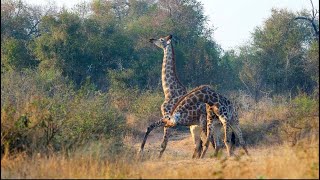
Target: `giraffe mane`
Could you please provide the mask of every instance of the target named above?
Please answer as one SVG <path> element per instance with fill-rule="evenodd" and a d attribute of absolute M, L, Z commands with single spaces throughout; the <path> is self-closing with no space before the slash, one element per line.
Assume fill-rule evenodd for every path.
<path fill-rule="evenodd" d="M 176 65 L 175 56 L 174 49 L 172 41 L 170 44 L 172 49 L 172 57 L 173 63 L 172 64 L 173 68 L 173 72 L 176 77 L 177 82 L 179 85 L 185 89 L 187 89 L 185 87 L 181 82 L 177 75 L 176 70 Z"/>
<path fill-rule="evenodd" d="M 179 99 L 178 101 L 174 106 L 171 111 L 170 115 L 173 115 L 173 113 L 175 110 L 184 99 L 186 99 L 186 97 L 192 94 L 197 91 L 211 86 L 207 85 L 202 85 L 193 89 L 189 92 L 180 98 Z"/>

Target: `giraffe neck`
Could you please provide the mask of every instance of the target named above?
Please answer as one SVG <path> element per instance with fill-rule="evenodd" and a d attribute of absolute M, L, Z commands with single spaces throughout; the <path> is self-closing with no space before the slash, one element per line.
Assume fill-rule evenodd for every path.
<path fill-rule="evenodd" d="M 207 85 L 202 85 L 204 86 L 199 86 L 199 87 L 194 89 L 190 92 L 179 99 L 179 100 L 172 109 L 171 114 L 172 115 L 178 112 L 181 113 L 188 111 L 189 107 L 197 103 L 206 103 L 210 105 L 212 105 L 215 103 L 219 102 L 220 96 L 216 93 Z"/>
<path fill-rule="evenodd" d="M 176 72 L 176 68 L 174 56 L 174 50 L 172 44 L 170 43 L 164 50 L 164 54 L 162 68 L 162 85 L 165 96 L 165 99 L 170 99 L 179 96 L 184 95 L 186 92 L 186 88 L 182 85 L 177 76 Z"/>

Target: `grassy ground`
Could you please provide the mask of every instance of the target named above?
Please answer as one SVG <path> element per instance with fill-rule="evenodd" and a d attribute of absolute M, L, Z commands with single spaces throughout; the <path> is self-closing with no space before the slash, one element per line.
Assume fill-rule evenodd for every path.
<path fill-rule="evenodd" d="M 212 147 L 210 147 L 206 156 L 204 159 L 191 159 L 193 145 L 190 135 L 186 130 L 175 134 L 175 139 L 169 142 L 168 147 L 162 159 L 157 159 L 158 152 L 162 134 L 158 132 L 151 135 L 147 144 L 143 159 L 138 161 L 134 153 L 121 156 L 114 161 L 110 161 L 103 159 L 101 154 L 92 154 L 78 153 L 68 157 L 64 155 L 54 154 L 47 157 L 39 154 L 29 157 L 23 154 L 19 154 L 11 157 L 4 157 L 1 161 L 1 178 L 319 178 L 319 138 L 315 137 L 301 141 L 293 147 L 287 144 L 267 146 L 249 147 L 250 156 L 243 155 L 243 151 L 237 147 L 236 152 L 237 156 L 229 158 L 225 157 L 225 149 L 219 157 L 212 158 Z M 132 147 L 137 149 L 140 143 L 138 140 L 128 138 L 126 141 Z"/>
<path fill-rule="evenodd" d="M 317 101 L 302 95 L 291 101 L 278 103 L 274 102 L 262 101 L 246 110 L 244 106 L 240 112 L 240 125 L 247 143 L 250 156 L 244 155 L 244 151 L 237 146 L 234 157 L 227 157 L 225 148 L 217 157 L 213 157 L 213 148 L 210 146 L 204 159 L 191 159 L 194 146 L 188 128 L 175 128 L 162 158 L 157 158 L 160 148 L 163 133 L 161 128 L 155 130 L 149 135 L 142 158 L 137 155 L 138 150 L 147 124 L 158 119 L 154 109 L 147 109 L 148 104 L 154 104 L 155 99 L 162 99 L 157 96 L 148 103 L 144 99 L 140 104 L 145 106 L 138 106 L 123 116 L 106 115 L 102 114 L 100 118 L 96 118 L 96 123 L 89 127 L 95 130 L 99 127 L 109 127 L 113 130 L 131 130 L 120 143 L 115 137 L 114 140 L 90 137 L 92 130 L 83 132 L 81 137 L 89 138 L 71 152 L 61 151 L 47 151 L 41 154 L 30 146 L 29 151 L 17 153 L 3 153 L 1 160 L 1 178 L 262 178 L 312 178 L 319 179 L 319 110 Z M 98 112 L 95 109 L 80 108 L 85 113 Z M 126 123 L 126 128 L 116 128 L 119 126 L 111 126 L 115 123 Z M 83 117 L 86 120 L 94 118 L 95 114 Z M 110 134 L 107 128 L 108 135 L 117 135 L 117 131 Z M 125 117 L 123 121 L 115 121 L 121 117 Z M 87 100 L 82 107 L 87 107 Z M 99 112 L 106 112 L 103 107 Z M 119 112 L 125 112 L 123 109 L 119 108 Z M 76 119 L 75 123 L 79 124 L 80 120 Z M 96 107 L 101 107 L 99 102 Z M 2 119 L 2 123 L 7 122 Z M 71 131 L 66 128 L 66 132 Z M 151 96 L 147 93 L 146 97 Z"/>

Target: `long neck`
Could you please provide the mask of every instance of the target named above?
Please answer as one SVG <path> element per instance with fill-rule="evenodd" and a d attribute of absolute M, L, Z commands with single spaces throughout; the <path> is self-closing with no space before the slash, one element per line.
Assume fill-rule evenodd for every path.
<path fill-rule="evenodd" d="M 210 105 L 212 105 L 220 100 L 220 96 L 216 93 L 207 85 L 203 85 L 190 91 L 189 93 L 182 97 L 180 99 L 173 108 L 171 114 L 173 114 L 179 112 L 181 113 L 188 110 L 190 106 L 192 106 L 197 103 L 206 103 Z"/>
<path fill-rule="evenodd" d="M 180 95 L 180 94 L 176 92 L 182 92 L 180 91 L 186 92 L 186 88 L 182 85 L 177 76 L 176 72 L 176 68 L 174 56 L 174 50 L 172 44 L 170 43 L 164 50 L 164 54 L 162 68 L 162 85 L 165 96 L 165 99 L 169 99 L 173 98 L 178 95 Z"/>

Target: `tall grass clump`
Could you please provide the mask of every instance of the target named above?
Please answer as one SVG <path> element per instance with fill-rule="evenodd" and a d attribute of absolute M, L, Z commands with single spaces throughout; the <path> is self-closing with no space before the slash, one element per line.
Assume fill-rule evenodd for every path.
<path fill-rule="evenodd" d="M 252 97 L 247 95 L 245 101 L 243 99 L 243 94 L 238 95 L 237 100 L 240 103 L 241 107 L 239 111 L 240 122 L 243 129 L 244 135 L 248 144 L 252 146 L 288 143 L 295 145 L 298 141 L 306 138 L 309 139 L 318 135 L 319 119 L 319 100 L 304 93 L 300 93 L 293 98 L 285 95 L 275 95 L 271 97 L 262 97 L 258 102 L 254 102 Z"/>

